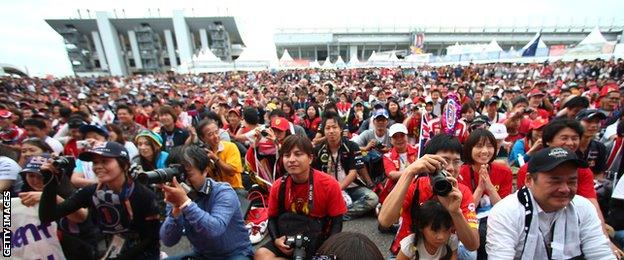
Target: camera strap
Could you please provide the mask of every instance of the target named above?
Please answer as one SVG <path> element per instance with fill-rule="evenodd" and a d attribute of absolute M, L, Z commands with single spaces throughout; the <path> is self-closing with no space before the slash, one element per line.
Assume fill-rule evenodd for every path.
<path fill-rule="evenodd" d="M 308 201 L 307 206 L 303 209 L 305 214 L 309 215 L 313 208 L 314 199 L 313 192 L 314 187 L 313 177 L 314 173 L 312 169 L 310 169 L 308 181 L 309 185 L 308 194 Z M 280 186 L 278 198 L 279 206 L 279 212 L 287 212 L 287 211 L 284 205 L 285 203 L 286 190 L 287 180 L 290 175 L 285 175 L 281 177 L 281 181 Z M 291 182 L 292 183 L 291 188 L 291 193 L 295 183 Z M 291 206 L 291 212 L 293 210 Z M 292 199 L 291 202 L 292 205 Z M 297 212 L 292 212 L 295 213 Z"/>

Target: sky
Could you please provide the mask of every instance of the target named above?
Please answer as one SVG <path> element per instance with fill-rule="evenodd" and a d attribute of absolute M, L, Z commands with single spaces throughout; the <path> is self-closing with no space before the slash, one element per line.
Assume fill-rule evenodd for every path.
<path fill-rule="evenodd" d="M 61 36 L 45 23 L 44 19 L 57 19 L 78 18 L 77 9 L 81 9 L 82 18 L 86 18 L 86 9 L 90 10 L 93 18 L 96 11 L 109 11 L 112 18 L 114 9 L 121 18 L 123 9 L 128 17 L 148 17 L 151 9 L 152 16 L 171 17 L 174 9 L 184 9 L 187 16 L 201 16 L 222 15 L 234 16 L 246 46 L 266 46 L 270 44 L 276 28 L 330 28 L 456 26 L 528 26 L 534 27 L 559 25 L 563 26 L 576 25 L 601 26 L 618 25 L 624 26 L 624 1 L 620 0 L 534 0 L 512 1 L 472 0 L 401 1 L 391 0 L 377 1 L 363 0 L 355 1 L 317 0 L 313 1 L 263 0 L 211 0 L 207 1 L 189 0 L 107 0 L 103 1 L 75 0 L 46 1 L 42 0 L 0 0 L 0 63 L 8 63 L 28 71 L 31 76 L 53 75 L 62 76 L 73 74 Z"/>

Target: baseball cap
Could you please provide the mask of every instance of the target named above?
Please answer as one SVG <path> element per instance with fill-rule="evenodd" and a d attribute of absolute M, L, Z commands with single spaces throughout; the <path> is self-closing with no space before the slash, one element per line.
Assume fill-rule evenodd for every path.
<path fill-rule="evenodd" d="M 228 115 L 230 113 L 234 113 L 239 117 L 241 117 L 241 114 L 238 109 L 233 109 L 235 108 L 231 109 L 228 111 Z"/>
<path fill-rule="evenodd" d="M 508 134 L 507 129 L 505 125 L 500 123 L 494 123 L 487 129 L 494 135 L 495 139 L 500 140 L 504 139 L 508 137 Z"/>
<path fill-rule="evenodd" d="M 353 106 L 361 105 L 364 106 L 364 101 L 360 100 L 355 102 L 354 102 Z"/>
<path fill-rule="evenodd" d="M 543 119 L 545 118 L 538 117 L 530 123 L 529 130 L 539 129 L 540 128 L 547 124 L 550 121 L 547 119 Z"/>
<path fill-rule="evenodd" d="M 541 91 L 538 89 L 532 89 L 529 93 L 527 97 L 530 98 L 536 96 L 544 96 L 545 94 Z"/>
<path fill-rule="evenodd" d="M 270 128 L 275 128 L 282 131 L 286 131 L 289 130 L 290 127 L 289 122 L 288 120 L 282 117 L 275 117 L 271 122 Z"/>
<path fill-rule="evenodd" d="M 405 125 L 401 123 L 394 123 L 389 129 L 389 135 L 391 138 L 394 134 L 399 133 L 407 134 L 408 133 L 407 129 Z"/>
<path fill-rule="evenodd" d="M 379 101 L 375 101 L 373 104 L 373 108 L 376 109 L 386 108 L 385 107 L 385 102 Z"/>
<path fill-rule="evenodd" d="M 84 135 L 85 135 L 90 132 L 95 132 L 100 135 L 105 136 L 103 137 L 108 138 L 109 134 L 107 129 L 102 126 L 96 125 L 90 125 L 84 124 L 79 127 L 79 131 Z"/>
<path fill-rule="evenodd" d="M 609 93 L 614 92 L 619 92 L 619 90 L 617 84 L 606 84 L 600 91 L 600 97 L 603 97 L 608 95 Z"/>
<path fill-rule="evenodd" d="M 498 103 L 499 100 L 497 98 L 493 97 L 490 98 L 485 102 L 486 107 L 487 106 L 488 106 L 492 104 L 493 103 L 499 104 Z"/>
<path fill-rule="evenodd" d="M 599 110 L 595 109 L 582 109 L 576 116 L 576 120 L 580 121 L 583 120 L 587 120 L 595 118 L 598 118 L 599 120 L 603 120 L 607 118 L 607 117 L 604 113 Z"/>
<path fill-rule="evenodd" d="M 139 137 L 146 137 L 150 138 L 157 143 L 159 147 L 162 147 L 163 141 L 161 136 L 151 131 L 147 130 L 143 130 L 138 133 L 135 138 L 135 142 L 137 141 Z"/>
<path fill-rule="evenodd" d="M 116 142 L 108 141 L 110 142 L 104 142 L 95 144 L 95 145 L 86 151 L 79 154 L 78 158 L 83 161 L 93 161 L 94 157 L 98 155 L 103 157 L 116 158 L 121 157 L 126 159 L 130 161 L 128 153 L 124 146 Z"/>
<path fill-rule="evenodd" d="M 199 103 L 203 104 L 204 102 L 204 100 L 200 97 L 196 97 L 193 101 L 193 103 Z"/>
<path fill-rule="evenodd" d="M 10 111 L 2 109 L 1 111 L 0 109 L 0 117 L 3 118 L 9 118 L 13 115 L 12 114 Z"/>
<path fill-rule="evenodd" d="M 383 108 L 379 109 L 376 109 L 373 113 L 372 118 L 375 119 L 381 116 L 385 117 L 387 120 L 389 117 L 388 112 Z"/>
<path fill-rule="evenodd" d="M 51 158 L 51 155 L 47 153 L 42 154 L 30 157 L 27 162 L 25 166 L 20 172 L 21 174 L 26 173 L 32 172 L 33 173 L 40 173 L 40 170 L 43 164 L 50 158 Z"/>
<path fill-rule="evenodd" d="M 581 107 L 585 108 L 589 107 L 589 100 L 585 97 L 572 95 L 562 101 L 561 103 L 561 107 L 564 108 L 568 108 Z"/>
<path fill-rule="evenodd" d="M 552 170 L 558 166 L 566 162 L 570 162 L 574 163 L 578 167 L 585 168 L 589 165 L 583 160 L 579 159 L 575 153 L 571 151 L 564 148 L 558 147 L 548 147 L 540 150 L 534 154 L 528 164 L 528 172 L 531 173 L 544 172 L 548 172 Z"/>

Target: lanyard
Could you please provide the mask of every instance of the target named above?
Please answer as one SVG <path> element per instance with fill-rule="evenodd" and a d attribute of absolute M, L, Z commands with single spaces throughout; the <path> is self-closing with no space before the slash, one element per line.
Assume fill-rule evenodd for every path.
<path fill-rule="evenodd" d="M 313 196 L 313 189 L 314 183 L 313 185 L 313 180 L 314 170 L 310 169 L 308 181 L 309 186 L 308 193 L 308 200 L 307 207 L 303 209 L 305 214 L 309 215 L 311 212 L 313 208 L 314 197 Z M 294 181 L 291 181 L 291 186 L 290 193 L 291 201 L 290 203 L 292 204 L 294 200 L 294 196 L 292 194 L 292 190 L 294 189 L 294 185 L 295 185 Z M 291 210 L 296 213 L 294 209 L 293 209 L 291 205 Z"/>

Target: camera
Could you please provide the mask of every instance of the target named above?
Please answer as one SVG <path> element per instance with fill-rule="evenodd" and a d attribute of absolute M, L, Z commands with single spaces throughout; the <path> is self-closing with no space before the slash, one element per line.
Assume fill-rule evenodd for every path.
<path fill-rule="evenodd" d="M 85 140 L 78 140 L 76 143 L 77 148 L 80 149 L 86 149 L 91 148 L 91 146 L 89 142 Z"/>
<path fill-rule="evenodd" d="M 447 178 L 448 176 L 452 176 L 447 171 L 442 169 L 443 170 L 439 170 L 434 173 L 429 175 L 431 185 L 433 193 L 436 195 L 441 196 L 446 196 L 451 192 L 452 188 L 453 188 L 451 183 Z"/>
<path fill-rule="evenodd" d="M 292 249 L 294 249 L 292 259 L 299 260 L 307 259 L 306 258 L 306 248 L 311 240 L 308 237 L 301 234 L 296 234 L 298 235 L 290 236 L 286 236 L 286 238 L 284 244 Z"/>
<path fill-rule="evenodd" d="M 179 182 L 183 182 L 184 180 L 185 171 L 183 166 L 178 164 L 173 164 L 168 167 L 161 169 L 157 169 L 152 171 L 142 172 L 137 175 L 137 182 L 144 184 L 157 184 L 169 182 L 173 180 L 173 177 L 176 177 Z"/>
<path fill-rule="evenodd" d="M 73 157 L 69 156 L 58 156 L 53 159 L 52 164 L 54 168 L 64 174 L 70 174 L 72 173 L 74 168 L 75 168 L 75 160 Z"/>
<path fill-rule="evenodd" d="M 266 129 L 265 129 L 260 132 L 263 137 L 267 137 L 268 135 L 268 133 Z"/>

